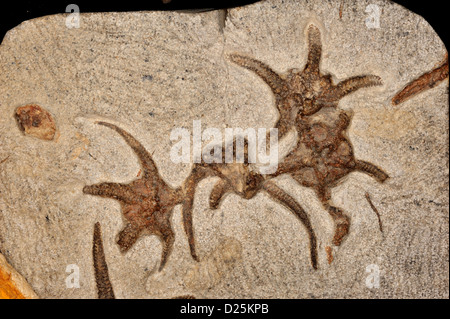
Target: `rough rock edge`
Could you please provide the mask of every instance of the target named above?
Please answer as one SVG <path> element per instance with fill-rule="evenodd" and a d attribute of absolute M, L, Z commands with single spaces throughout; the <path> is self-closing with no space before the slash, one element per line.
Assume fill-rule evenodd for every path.
<path fill-rule="evenodd" d="M 20 275 L 7 261 L 5 257 L 0 253 L 0 272 L 6 274 L 6 276 L 10 276 L 9 280 L 13 287 L 17 289 L 18 292 L 22 294 L 25 299 L 40 299 L 25 279 L 25 278 Z"/>

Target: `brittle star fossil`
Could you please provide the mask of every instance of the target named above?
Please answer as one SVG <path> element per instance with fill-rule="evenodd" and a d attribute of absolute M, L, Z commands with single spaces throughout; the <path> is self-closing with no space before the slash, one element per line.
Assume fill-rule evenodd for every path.
<path fill-rule="evenodd" d="M 335 85 L 329 74 L 322 75 L 319 68 L 322 49 L 319 29 L 312 24 L 308 29 L 309 52 L 306 66 L 303 70 L 291 69 L 287 75 L 279 75 L 261 62 L 251 58 L 236 54 L 229 55 L 232 61 L 256 73 L 271 87 L 276 99 L 276 105 L 280 115 L 275 126 L 278 130 L 280 139 L 294 126 L 300 136 L 297 146 L 285 159 L 275 174 L 264 176 L 255 172 L 249 168 L 248 161 L 227 163 L 222 157 L 222 163 L 207 163 L 203 161 L 194 165 L 190 175 L 181 188 L 171 189 L 160 177 L 151 157 L 139 143 L 127 133 L 114 125 L 102 122 L 98 123 L 114 129 L 122 135 L 138 156 L 144 169 L 144 176 L 128 185 L 112 183 L 105 183 L 85 187 L 84 192 L 90 194 L 117 199 L 121 202 L 124 215 L 129 223 L 119 235 L 119 244 L 125 251 L 135 242 L 144 229 L 162 237 L 164 244 L 163 254 L 160 269 L 164 266 L 173 243 L 174 237 L 170 224 L 171 211 L 176 204 L 183 203 L 183 221 L 190 247 L 192 257 L 197 260 L 192 220 L 192 214 L 195 189 L 200 180 L 210 176 L 216 176 L 220 178 L 210 194 L 210 208 L 216 209 L 225 195 L 232 192 L 246 199 L 251 199 L 261 190 L 265 190 L 270 196 L 294 212 L 307 229 L 310 239 L 311 260 L 313 267 L 317 268 L 316 239 L 307 214 L 297 202 L 269 179 L 284 173 L 289 173 L 301 184 L 314 188 L 323 204 L 335 221 L 336 227 L 333 243 L 339 245 L 348 232 L 350 222 L 340 209 L 331 204 L 331 189 L 346 175 L 352 171 L 363 171 L 383 182 L 389 176 L 374 165 L 354 158 L 352 147 L 345 134 L 351 118 L 344 112 L 339 113 L 339 119 L 331 124 L 311 120 L 311 116 L 318 113 L 322 108 L 336 108 L 340 99 L 360 88 L 382 84 L 379 76 L 367 75 L 352 77 Z M 233 146 L 234 160 L 236 155 L 235 140 Z M 246 148 L 244 159 L 248 155 Z"/>
<path fill-rule="evenodd" d="M 244 141 L 242 161 L 238 162 L 236 155 L 238 153 L 236 139 L 226 147 L 233 147 L 233 162 L 228 164 L 225 160 L 225 153 L 222 151 L 222 161 L 219 163 L 206 163 L 203 158 L 201 162 L 194 165 L 190 175 L 184 184 L 186 197 L 183 202 L 183 220 L 190 247 L 191 254 L 194 259 L 198 261 L 199 259 L 196 252 L 192 217 L 195 189 L 199 182 L 205 178 L 214 176 L 221 178 L 214 186 L 209 199 L 209 205 L 211 209 L 217 209 L 223 198 L 229 193 L 233 193 L 245 199 L 251 199 L 261 190 L 267 191 L 270 197 L 285 206 L 298 217 L 305 227 L 308 233 L 310 241 L 310 250 L 311 262 L 314 269 L 317 269 L 317 244 L 315 235 L 309 218 L 304 210 L 293 198 L 274 183 L 267 179 L 263 175 L 252 170 L 248 161 L 248 144 L 246 140 Z"/>
<path fill-rule="evenodd" d="M 312 24 L 308 28 L 308 53 L 307 62 L 303 70 L 293 69 L 282 75 L 278 74 L 265 64 L 255 59 L 238 54 L 230 54 L 229 58 L 233 62 L 254 72 L 268 84 L 275 96 L 275 103 L 280 115 L 274 127 L 278 129 L 280 139 L 294 126 L 299 136 L 299 140 L 295 149 L 283 160 L 274 176 L 289 172 L 301 185 L 314 188 L 319 198 L 332 217 L 336 224 L 336 229 L 333 242 L 338 247 L 349 230 L 350 222 L 349 218 L 343 214 L 342 210 L 332 205 L 330 189 L 335 186 L 340 179 L 352 171 L 361 171 L 369 174 L 382 183 L 387 179 L 388 175 L 371 163 L 354 159 L 353 150 L 350 142 L 344 133 L 350 122 L 350 117 L 345 113 L 339 113 L 339 118 L 337 122 L 328 125 L 320 121 L 312 122 L 311 117 L 324 108 L 336 109 L 341 98 L 361 88 L 381 85 L 381 79 L 374 75 L 364 75 L 351 77 L 334 85 L 330 74 L 322 74 L 320 70 L 320 63 L 322 52 L 321 36 L 318 28 Z"/>
<path fill-rule="evenodd" d="M 183 195 L 181 188 L 174 189 L 165 183 L 159 174 L 156 166 L 151 156 L 139 142 L 127 132 L 113 124 L 102 122 L 97 122 L 97 124 L 111 128 L 121 135 L 127 143 L 133 150 L 139 159 L 142 170 L 142 177 L 128 184 L 114 183 L 102 183 L 83 187 L 83 193 L 114 199 L 120 202 L 126 225 L 119 234 L 117 242 L 122 252 L 128 251 L 135 243 L 140 236 L 147 234 L 159 236 L 163 243 L 163 249 L 161 261 L 159 269 L 162 270 L 172 249 L 174 241 L 174 234 L 171 224 L 171 219 L 173 207 L 182 202 Z"/>
<path fill-rule="evenodd" d="M 279 166 L 277 172 L 272 176 L 276 176 L 286 173 L 290 174 L 298 183 L 304 186 L 313 188 L 324 207 L 329 213 L 336 224 L 336 228 L 333 240 L 334 245 L 339 246 L 344 238 L 349 233 L 350 221 L 348 216 L 344 215 L 342 210 L 334 206 L 331 201 L 331 188 L 335 187 L 342 178 L 354 171 L 362 172 L 370 175 L 382 183 L 387 179 L 388 175 L 379 168 L 368 162 L 355 159 L 352 146 L 346 134 L 351 118 L 345 111 L 325 110 L 305 118 L 298 116 L 297 121 L 297 128 L 300 137 L 295 148 L 285 158 Z"/>
<path fill-rule="evenodd" d="M 102 183 L 84 187 L 84 193 L 118 200 L 122 207 L 122 212 L 127 223 L 125 227 L 119 234 L 118 243 L 122 252 L 127 252 L 142 234 L 153 234 L 159 236 L 164 244 L 162 257 L 159 270 L 162 270 L 172 249 L 174 238 L 174 234 L 170 223 L 173 207 L 179 204 L 183 204 L 183 220 L 193 258 L 198 261 L 195 248 L 192 224 L 192 209 L 196 185 L 202 179 L 208 176 L 218 176 L 224 179 L 215 186 L 211 196 L 210 207 L 217 207 L 222 197 L 227 193 L 232 191 L 247 199 L 252 198 L 260 189 L 264 189 L 274 198 L 293 211 L 300 219 L 307 229 L 310 238 L 311 260 L 313 267 L 317 269 L 316 239 L 307 215 L 296 201 L 273 183 L 267 182 L 263 184 L 264 180 L 263 176 L 250 170 L 247 158 L 248 146 L 245 142 L 245 163 L 232 163 L 218 164 L 196 164 L 188 178 L 180 188 L 172 189 L 162 180 L 150 155 L 140 143 L 128 133 L 115 125 L 104 122 L 96 122 L 114 130 L 122 136 L 139 158 L 143 171 L 143 176 L 129 184 L 109 183 Z"/>
<path fill-rule="evenodd" d="M 379 85 L 381 85 L 381 80 L 378 76 L 372 75 L 367 75 L 355 76 L 334 84 L 330 74 L 322 74 L 319 68 L 322 52 L 321 36 L 318 28 L 311 24 L 308 28 L 308 44 L 309 48 L 308 53 L 307 62 L 303 70 L 294 68 L 289 70 L 286 74 L 279 74 L 272 70 L 269 66 L 258 60 L 239 54 L 230 54 L 229 59 L 236 64 L 254 72 L 267 83 L 275 96 L 275 103 L 279 113 L 279 118 L 275 125 L 279 133 L 278 139 L 283 138 L 288 131 L 294 126 L 298 114 L 305 116 L 314 114 L 323 107 L 337 107 L 339 100 L 345 96 L 361 88 Z"/>

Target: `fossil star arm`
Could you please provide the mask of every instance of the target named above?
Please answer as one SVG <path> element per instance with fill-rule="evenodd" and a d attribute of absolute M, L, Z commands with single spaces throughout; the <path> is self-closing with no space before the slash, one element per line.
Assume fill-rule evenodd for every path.
<path fill-rule="evenodd" d="M 139 237 L 141 230 L 138 226 L 133 224 L 134 223 L 129 223 L 119 232 L 117 242 L 120 248 L 120 251 L 123 253 L 129 250 L 135 243 Z"/>
<path fill-rule="evenodd" d="M 319 102 L 336 102 L 345 96 L 350 94 L 356 91 L 361 88 L 363 88 L 382 85 L 382 81 L 380 77 L 373 75 L 364 75 L 360 76 L 355 76 L 347 79 L 340 82 L 336 85 L 328 92 L 318 99 Z"/>
<path fill-rule="evenodd" d="M 96 283 L 97 285 L 98 299 L 115 299 L 113 288 L 109 278 L 108 269 L 105 256 L 103 245 L 101 229 L 100 223 L 97 222 L 94 226 L 93 243 L 93 260 L 95 276 Z"/>
<path fill-rule="evenodd" d="M 105 126 L 114 130 L 122 136 L 126 142 L 133 150 L 138 157 L 142 167 L 143 171 L 143 178 L 158 178 L 159 176 L 157 168 L 151 156 L 145 149 L 139 141 L 138 141 L 132 136 L 127 132 L 113 124 L 105 122 L 99 121 L 97 124 Z"/>
<path fill-rule="evenodd" d="M 204 168 L 195 165 L 186 181 L 183 183 L 184 197 L 182 204 L 182 209 L 183 223 L 185 231 L 187 236 L 190 249 L 191 255 L 194 260 L 199 261 L 196 251 L 195 244 L 195 240 L 193 228 L 193 206 L 195 193 L 195 189 L 199 181 L 207 176 L 207 170 L 203 169 Z"/>
<path fill-rule="evenodd" d="M 356 160 L 355 163 L 355 170 L 357 170 L 365 173 L 373 177 L 382 183 L 388 179 L 389 175 L 387 174 L 379 168 L 375 166 L 375 165 L 365 161 L 360 160 Z"/>
<path fill-rule="evenodd" d="M 318 269 L 317 256 L 317 241 L 310 221 L 308 216 L 301 206 L 297 203 L 295 199 L 293 198 L 271 181 L 267 181 L 267 182 L 263 184 L 263 188 L 270 196 L 274 198 L 280 203 L 289 209 L 298 217 L 305 227 L 309 235 L 310 241 L 310 250 L 311 262 L 314 269 Z"/>
<path fill-rule="evenodd" d="M 175 236 L 169 221 L 164 225 L 164 231 L 163 231 L 161 236 L 160 237 L 163 243 L 163 248 L 161 261 L 159 269 L 160 272 L 163 269 L 167 262 L 167 260 L 172 250 L 175 239 Z"/>
<path fill-rule="evenodd" d="M 333 206 L 331 199 L 331 193 L 330 188 L 325 185 L 321 185 L 315 189 L 319 199 L 322 203 L 323 207 L 327 210 L 329 214 L 332 218 L 335 224 L 335 231 L 333 239 L 333 244 L 336 246 L 340 246 L 342 242 L 349 232 L 351 222 L 349 217 L 343 213 L 343 210 L 337 207 Z"/>
<path fill-rule="evenodd" d="M 132 204 L 136 203 L 140 200 L 140 196 L 135 193 L 129 185 L 116 183 L 101 183 L 99 184 L 84 186 L 83 191 L 86 194 L 94 195 L 102 197 L 115 199 L 123 203 Z"/>
<path fill-rule="evenodd" d="M 369 87 L 382 85 L 382 81 L 380 77 L 373 75 L 363 75 L 361 76 L 357 76 L 344 80 L 337 84 L 336 88 L 338 89 L 338 94 L 342 97 L 354 92 L 359 89 Z"/>
<path fill-rule="evenodd" d="M 305 66 L 305 73 L 313 73 L 318 75 L 320 72 L 319 68 L 322 52 L 322 47 L 319 29 L 315 25 L 310 25 L 308 29 L 308 55 L 307 62 Z"/>
<path fill-rule="evenodd" d="M 210 195 L 209 202 L 210 209 L 217 209 L 221 202 L 223 198 L 227 193 L 231 191 L 229 183 L 225 180 L 221 178 L 214 186 L 212 190 Z"/>
<path fill-rule="evenodd" d="M 256 73 L 260 77 L 266 82 L 275 94 L 281 93 L 285 85 L 285 81 L 274 71 L 267 65 L 255 59 L 241 55 L 237 54 L 230 54 L 229 59 L 236 64 Z"/>

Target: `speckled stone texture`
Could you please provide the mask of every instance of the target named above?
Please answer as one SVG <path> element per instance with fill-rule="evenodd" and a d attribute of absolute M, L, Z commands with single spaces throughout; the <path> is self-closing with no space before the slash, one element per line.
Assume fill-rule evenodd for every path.
<path fill-rule="evenodd" d="M 0 47 L 0 233 L 0 251 L 14 268 L 22 274 L 40 298 L 96 298 L 92 254 L 92 233 L 95 222 L 101 222 L 106 257 L 116 298 L 166 298 L 189 294 L 201 298 L 449 298 L 448 129 L 448 79 L 396 107 L 391 104 L 392 97 L 412 80 L 438 66 L 448 53 L 438 36 L 424 19 L 389 1 L 343 1 L 292 1 L 270 0 L 227 11 L 225 24 L 221 23 L 222 12 L 195 13 L 149 12 L 81 14 L 79 28 L 67 28 L 65 15 L 55 15 L 24 22 L 9 32 Z M 384 85 L 360 90 L 340 100 L 338 108 L 354 112 L 348 132 L 357 158 L 375 163 L 391 176 L 383 185 L 362 173 L 352 173 L 333 189 L 333 201 L 352 218 L 350 234 L 339 248 L 331 245 L 335 225 L 312 190 L 299 185 L 288 175 L 279 176 L 275 182 L 297 200 L 309 215 L 318 239 L 319 270 L 312 269 L 309 257 L 309 242 L 305 229 L 293 214 L 262 192 L 249 201 L 230 194 L 216 211 L 209 208 L 208 198 L 216 178 L 208 178 L 198 185 L 194 206 L 194 224 L 200 263 L 192 260 L 183 227 L 180 205 L 175 208 L 172 221 L 176 237 L 173 251 L 163 272 L 158 272 L 162 246 L 156 236 L 142 237 L 127 254 L 121 254 L 115 240 L 123 225 L 119 202 L 83 194 L 83 186 L 103 182 L 130 182 L 136 178 L 140 168 L 136 157 L 120 136 L 107 128 L 95 124 L 96 120 L 111 121 L 132 134 L 152 154 L 161 175 L 170 186 L 179 186 L 190 173 L 191 164 L 174 164 L 169 157 L 171 146 L 170 133 L 175 128 L 192 129 L 194 120 L 201 120 L 203 129 L 233 127 L 271 128 L 277 117 L 273 96 L 267 85 L 254 74 L 228 61 L 226 55 L 233 52 L 246 54 L 270 65 L 275 71 L 283 73 L 292 68 L 304 68 L 307 56 L 307 26 L 312 23 L 320 29 L 323 48 L 321 71 L 332 75 L 335 82 L 357 75 L 372 74 L 380 76 Z M 16 108 L 35 103 L 53 115 L 57 130 L 52 142 L 26 136 L 19 128 L 14 116 Z M 290 150 L 298 137 L 292 132 L 280 145 L 281 156 Z M 381 214 L 384 232 L 380 232 L 376 215 L 365 198 L 366 191 Z M 67 286 L 67 278 L 74 274 L 70 264 L 79 269 L 79 288 Z M 379 27 L 373 23 L 373 13 L 379 13 Z M 329 265 L 327 251 L 333 255 L 334 261 Z"/>

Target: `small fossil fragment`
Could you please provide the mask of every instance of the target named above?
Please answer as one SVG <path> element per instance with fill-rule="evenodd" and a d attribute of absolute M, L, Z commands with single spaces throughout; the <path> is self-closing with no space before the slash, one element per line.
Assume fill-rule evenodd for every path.
<path fill-rule="evenodd" d="M 333 262 L 334 258 L 332 252 L 332 248 L 330 246 L 326 246 L 325 249 L 327 256 L 328 265 L 329 264 L 331 264 Z"/>
<path fill-rule="evenodd" d="M 9 158 L 9 156 L 4 159 L 0 161 L 0 164 L 2 164 L 8 160 Z"/>
<path fill-rule="evenodd" d="M 341 0 L 339 11 L 339 19 L 341 20 L 343 15 L 344 1 L 345 0 Z"/>
<path fill-rule="evenodd" d="M 379 228 L 381 232 L 383 232 L 383 228 L 381 218 L 379 213 L 377 209 L 372 202 L 370 195 L 366 192 L 365 196 L 372 210 L 376 213 L 378 220 L 379 224 Z"/>
<path fill-rule="evenodd" d="M 449 69 L 448 62 L 448 55 L 446 55 L 443 63 L 438 67 L 429 72 L 425 73 L 416 79 L 412 81 L 403 89 L 392 98 L 392 105 L 398 105 L 411 98 L 425 91 L 434 87 L 444 80 L 448 78 Z"/>
<path fill-rule="evenodd" d="M 53 140 L 55 135 L 56 129 L 55 121 L 52 116 L 49 112 L 38 105 L 34 104 L 30 104 L 22 107 L 17 108 L 15 116 L 22 131 L 24 131 L 26 135 L 29 135 L 40 139 L 47 140 Z"/>

